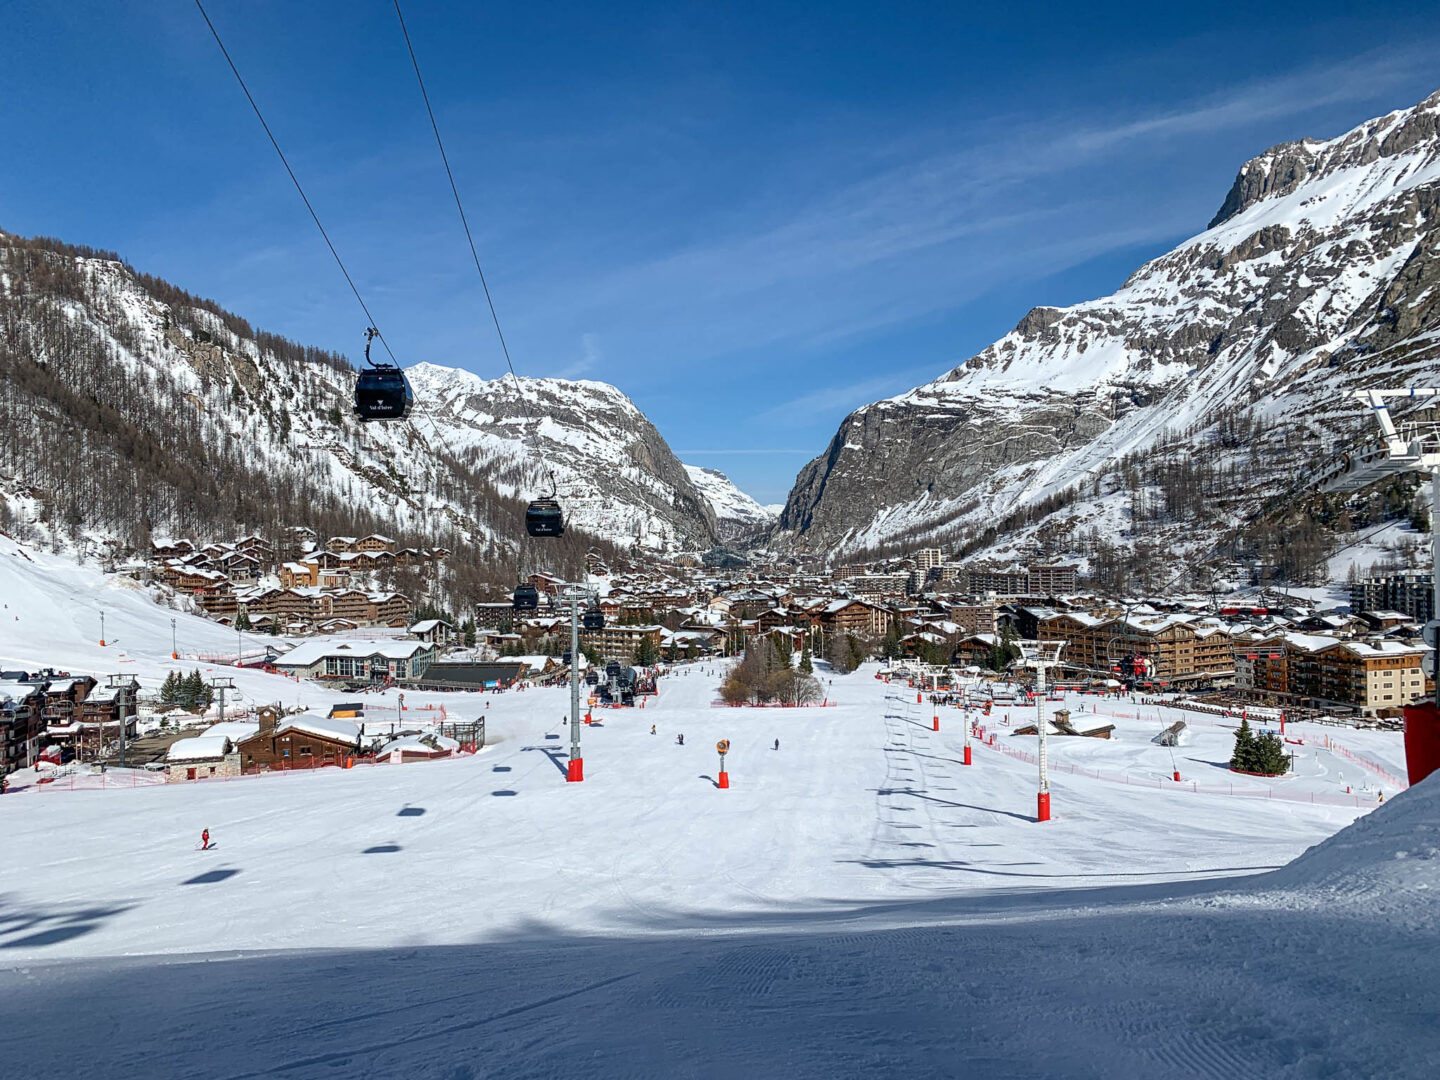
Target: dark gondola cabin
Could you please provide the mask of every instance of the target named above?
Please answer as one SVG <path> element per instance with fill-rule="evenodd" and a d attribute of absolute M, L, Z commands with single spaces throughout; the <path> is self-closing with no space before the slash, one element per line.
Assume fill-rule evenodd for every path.
<path fill-rule="evenodd" d="M 525 521 L 527 532 L 531 537 L 559 537 L 564 534 L 565 528 L 562 509 L 558 501 L 553 498 L 543 498 L 531 502 L 527 508 Z"/>
<path fill-rule="evenodd" d="M 539 593 L 537 588 L 532 584 L 525 583 L 517 586 L 513 595 L 513 610 L 536 610 L 539 606 Z"/>
<path fill-rule="evenodd" d="M 597 607 L 592 607 L 585 612 L 582 617 L 582 624 L 585 630 L 600 630 L 605 628 L 605 619 L 602 611 Z"/>
<path fill-rule="evenodd" d="M 375 368 L 359 372 L 355 389 L 355 409 L 357 417 L 362 421 L 389 420 L 403 420 L 409 415 L 414 401 L 412 389 L 402 371 L 397 368 Z"/>

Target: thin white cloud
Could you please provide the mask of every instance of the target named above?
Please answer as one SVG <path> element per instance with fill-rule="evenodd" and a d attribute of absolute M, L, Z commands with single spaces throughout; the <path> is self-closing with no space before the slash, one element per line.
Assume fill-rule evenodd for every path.
<path fill-rule="evenodd" d="M 1063 197 L 1065 177 L 1077 170 L 1103 167 L 1123 153 L 1126 165 L 1142 173 L 1146 157 L 1170 154 L 1168 140 L 1240 129 L 1348 101 L 1367 101 L 1434 65 L 1426 49 L 1366 53 L 1343 62 L 1257 81 L 1174 108 L 1133 115 L 1102 125 L 1059 112 L 1039 122 L 996 118 L 985 137 L 910 133 L 896 138 L 890 165 L 867 178 L 817 192 L 778 218 L 770 203 L 731 217 L 743 226 L 717 239 L 596 273 L 555 286 L 592 318 L 619 311 L 641 326 L 648 345 L 696 361 L 767 346 L 828 347 L 958 306 L 1003 280 L 1056 271 L 1122 246 L 1172 240 L 1203 228 L 1205 211 L 1163 205 L 1140 221 L 1120 189 L 1102 211 Z M 533 309 L 555 310 L 548 297 Z M 842 157 L 854 148 L 832 148 L 828 152 Z"/>
<path fill-rule="evenodd" d="M 555 373 L 556 378 L 576 379 L 596 369 L 604 361 L 604 355 L 598 344 L 598 336 L 590 331 L 581 335 L 581 357 Z"/>

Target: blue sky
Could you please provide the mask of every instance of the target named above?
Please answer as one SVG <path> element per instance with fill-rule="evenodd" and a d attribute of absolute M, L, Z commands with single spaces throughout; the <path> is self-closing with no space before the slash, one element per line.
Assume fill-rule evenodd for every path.
<path fill-rule="evenodd" d="M 849 409 L 937 377 L 1005 332 L 1034 304 L 1066 304 L 1112 291 L 1138 264 L 1206 226 L 1243 161 L 1280 140 L 1333 134 L 1440 88 L 1440 31 L 1432 4 L 1242 4 L 1086 6 L 1025 4 L 478 4 L 409 0 L 403 7 L 519 372 L 600 379 L 625 389 L 687 462 L 721 468 L 761 502 L 782 502 L 799 467 L 822 450 Z M 9 0 L 0 18 L 0 228 L 105 247 L 278 333 L 359 356 L 365 321 L 191 3 Z M 430 360 L 497 377 L 504 368 L 389 0 L 309 3 L 209 0 L 207 7 L 402 364 Z"/>

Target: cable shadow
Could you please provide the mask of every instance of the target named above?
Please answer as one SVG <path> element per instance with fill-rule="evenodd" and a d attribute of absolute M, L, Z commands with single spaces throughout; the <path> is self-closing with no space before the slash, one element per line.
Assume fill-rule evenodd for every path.
<path fill-rule="evenodd" d="M 522 752 L 539 751 L 555 766 L 562 776 L 568 777 L 568 757 L 559 747 L 535 746 L 522 747 Z"/>
<path fill-rule="evenodd" d="M 1024 814 L 992 808 L 982 807 L 975 805 L 941 798 L 913 789 L 904 789 L 890 788 L 888 789 L 876 789 L 877 795 L 909 795 L 919 799 L 923 799 L 942 806 L 968 809 L 1005 816 L 1028 823 L 1034 820 L 1032 816 Z"/>
<path fill-rule="evenodd" d="M 217 883 L 238 875 L 239 869 L 216 869 L 198 875 L 181 883 L 183 885 L 192 885 Z"/>
<path fill-rule="evenodd" d="M 128 903 L 65 909 L 28 909 L 0 907 L 0 949 L 13 949 L 39 947 L 58 944 L 86 935 L 101 927 L 104 922 L 130 910 L 138 905 Z"/>

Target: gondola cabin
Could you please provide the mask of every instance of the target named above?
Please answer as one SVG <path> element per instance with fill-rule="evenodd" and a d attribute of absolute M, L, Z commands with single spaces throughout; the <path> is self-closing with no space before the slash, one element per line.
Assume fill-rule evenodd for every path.
<path fill-rule="evenodd" d="M 524 583 L 517 586 L 513 595 L 513 609 L 518 611 L 535 610 L 539 608 L 539 591 L 533 584 Z"/>
<path fill-rule="evenodd" d="M 358 372 L 355 390 L 355 413 L 362 422 L 384 420 L 403 420 L 409 415 L 414 402 L 413 392 L 403 372 L 398 367 L 378 367 Z"/>
<path fill-rule="evenodd" d="M 558 537 L 563 536 L 565 529 L 562 509 L 558 501 L 552 498 L 545 498 L 532 501 L 527 508 L 525 521 L 527 532 L 531 537 Z"/>
<path fill-rule="evenodd" d="M 582 617 L 582 624 L 584 629 L 589 630 L 601 630 L 605 628 L 605 619 L 602 611 L 597 607 L 593 607 L 586 610 Z"/>

